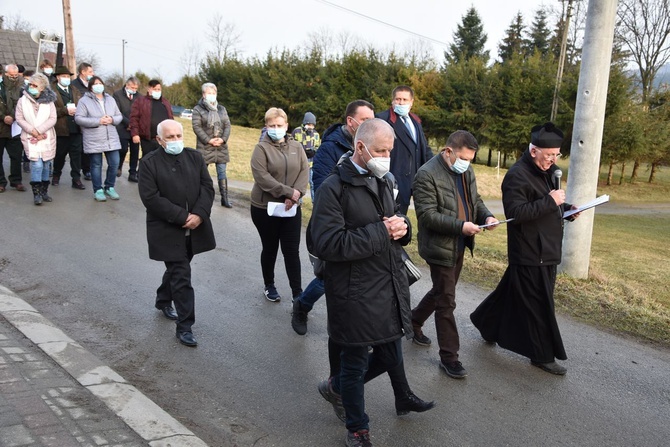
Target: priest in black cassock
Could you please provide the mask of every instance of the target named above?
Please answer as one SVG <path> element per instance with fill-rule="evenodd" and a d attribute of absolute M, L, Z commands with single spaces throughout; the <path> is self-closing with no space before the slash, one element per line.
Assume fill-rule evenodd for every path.
<path fill-rule="evenodd" d="M 560 188 L 560 178 L 555 175 L 556 165 L 563 139 L 563 133 L 551 123 L 532 127 L 530 147 L 509 170 L 502 183 L 502 197 L 506 219 L 515 219 L 507 224 L 508 242 L 508 267 L 498 286 L 478 307 L 469 317 L 487 342 L 496 342 L 502 347 L 530 358 L 532 364 L 552 374 L 563 375 L 568 371 L 554 360 L 567 360 L 560 332 L 556 321 L 553 295 L 558 265 L 561 261 L 563 228 L 563 212 L 576 207 L 565 202 L 565 191 Z M 577 213 L 569 218 L 577 218 Z"/>

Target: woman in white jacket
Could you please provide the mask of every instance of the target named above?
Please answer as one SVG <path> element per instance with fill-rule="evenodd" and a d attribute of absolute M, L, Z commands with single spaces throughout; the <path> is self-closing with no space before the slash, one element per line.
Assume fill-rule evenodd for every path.
<path fill-rule="evenodd" d="M 21 127 L 21 138 L 26 156 L 30 160 L 31 184 L 34 197 L 34 205 L 40 205 L 44 202 L 51 202 L 52 198 L 48 194 L 49 174 L 56 150 L 56 134 L 54 128 L 57 118 L 55 106 L 56 95 L 49 87 L 49 81 L 45 75 L 39 73 L 33 75 L 29 78 L 27 87 L 24 91 L 22 96 L 17 103 L 15 114 L 17 124 Z"/>
<path fill-rule="evenodd" d="M 82 132 L 84 153 L 88 154 L 90 158 L 92 183 L 94 191 L 94 197 L 96 201 L 106 201 L 106 196 L 113 200 L 118 200 L 119 196 L 114 189 L 119 160 L 120 140 L 115 126 L 121 123 L 123 117 L 115 101 L 112 96 L 104 92 L 105 87 L 101 78 L 94 76 L 89 80 L 88 91 L 79 101 L 75 115 L 75 121 L 81 128 Z M 108 166 L 103 190 L 102 177 L 102 156 L 104 152 Z"/>

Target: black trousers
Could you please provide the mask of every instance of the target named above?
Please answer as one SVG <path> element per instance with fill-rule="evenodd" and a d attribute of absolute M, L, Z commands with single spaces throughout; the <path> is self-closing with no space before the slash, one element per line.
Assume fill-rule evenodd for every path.
<path fill-rule="evenodd" d="M 69 136 L 57 136 L 57 147 L 53 167 L 53 175 L 60 177 L 65 164 L 65 159 L 69 154 L 71 172 L 70 173 L 72 180 L 79 180 L 81 176 L 81 163 L 83 151 L 82 133 L 74 133 Z"/>
<path fill-rule="evenodd" d="M 119 169 L 122 169 L 127 153 L 130 152 L 129 171 L 130 174 L 136 174 L 138 165 L 139 157 L 139 143 L 133 143 L 132 138 L 120 138 L 121 146 L 119 153 L 120 158 L 119 165 Z"/>
<path fill-rule="evenodd" d="M 7 180 L 2 162 L 4 155 L 4 150 L 6 147 L 10 162 L 10 167 L 9 184 L 12 186 L 22 183 L 22 165 L 23 146 L 19 137 L 14 138 L 0 138 L 0 186 L 7 186 Z"/>
<path fill-rule="evenodd" d="M 193 257 L 191 242 L 190 237 L 186 237 L 186 250 L 183 254 L 183 258 L 177 261 L 165 261 L 166 270 L 163 276 L 161 284 L 157 290 L 156 302 L 155 306 L 158 310 L 173 304 L 178 316 L 177 323 L 177 332 L 190 332 L 191 328 L 195 321 L 195 301 L 194 290 L 191 283 L 191 268 L 190 263 Z"/>
<path fill-rule="evenodd" d="M 266 209 L 259 208 L 251 205 L 251 218 L 258 231 L 262 243 L 261 264 L 264 285 L 274 284 L 274 270 L 279 246 L 281 246 L 286 271 L 292 291 L 292 296 L 296 297 L 302 293 L 301 280 L 301 266 L 299 252 L 302 225 L 301 216 L 301 208 L 298 207 L 295 217 L 276 217 L 268 216 Z"/>

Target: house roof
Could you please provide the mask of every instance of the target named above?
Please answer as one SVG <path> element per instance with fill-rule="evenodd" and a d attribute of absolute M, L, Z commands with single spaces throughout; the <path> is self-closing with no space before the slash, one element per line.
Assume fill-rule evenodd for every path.
<path fill-rule="evenodd" d="M 31 38 L 29 33 L 25 32 L 0 29 L 0 62 L 3 66 L 12 63 L 24 65 L 28 69 L 34 69 L 37 61 L 38 45 Z"/>

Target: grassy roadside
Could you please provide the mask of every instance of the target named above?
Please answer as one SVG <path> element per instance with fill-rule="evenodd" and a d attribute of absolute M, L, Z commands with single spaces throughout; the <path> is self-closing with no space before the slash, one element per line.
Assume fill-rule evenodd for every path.
<path fill-rule="evenodd" d="M 670 277 L 667 273 L 667 261 L 670 257 L 670 218 L 650 216 L 622 216 L 595 214 L 589 280 L 580 280 L 560 275 L 556 285 L 556 306 L 563 312 L 595 325 L 634 335 L 670 346 Z M 506 267 L 506 233 L 504 227 L 478 236 L 474 257 L 467 256 L 462 275 L 464 280 L 492 290 L 496 286 Z M 601 170 L 601 179 L 597 194 L 609 194 L 618 204 L 637 203 L 667 203 L 670 196 L 670 169 L 664 167 L 659 174 L 657 184 L 649 185 L 642 179 L 640 183 L 608 186 L 604 185 L 606 170 Z M 229 145 L 231 160 L 228 166 L 228 175 L 230 179 L 253 181 L 249 165 L 250 157 L 261 130 L 233 126 Z M 500 184 L 505 171 L 476 164 L 475 168 L 480 192 L 487 199 L 500 199 Z M 195 138 L 189 120 L 180 120 L 184 125 L 186 146 L 195 147 Z M 303 212 L 305 226 L 312 211 L 310 199 L 306 197 Z M 414 261 L 422 265 L 414 241 L 408 250 Z M 568 172 L 569 160 L 562 160 L 559 164 L 564 172 Z M 416 215 L 410 210 L 410 217 L 416 226 Z M 486 155 L 482 153 L 479 158 L 485 161 Z"/>

